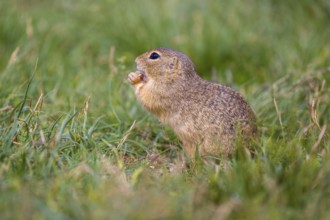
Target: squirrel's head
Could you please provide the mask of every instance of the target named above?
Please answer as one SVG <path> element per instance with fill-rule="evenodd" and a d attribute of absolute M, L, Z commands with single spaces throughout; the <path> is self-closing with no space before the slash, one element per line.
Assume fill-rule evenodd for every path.
<path fill-rule="evenodd" d="M 159 49 L 154 49 L 143 54 L 137 57 L 135 61 L 137 66 L 137 69 L 144 72 L 148 78 L 152 78 L 154 80 L 169 79 L 188 78 L 193 75 L 196 75 L 194 66 L 192 62 L 189 57 L 184 54 L 180 52 L 175 51 L 171 49 L 163 48 L 157 48 Z"/>

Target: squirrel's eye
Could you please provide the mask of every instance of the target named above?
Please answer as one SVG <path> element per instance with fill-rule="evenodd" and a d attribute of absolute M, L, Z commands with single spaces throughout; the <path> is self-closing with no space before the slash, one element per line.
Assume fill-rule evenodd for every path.
<path fill-rule="evenodd" d="M 159 58 L 160 56 L 158 53 L 154 52 L 149 56 L 149 58 L 154 60 Z"/>

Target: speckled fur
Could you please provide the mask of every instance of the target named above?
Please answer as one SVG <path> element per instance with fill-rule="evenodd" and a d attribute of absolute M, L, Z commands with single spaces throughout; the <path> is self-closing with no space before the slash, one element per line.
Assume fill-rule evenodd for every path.
<path fill-rule="evenodd" d="M 235 138 L 239 134 L 246 141 L 255 136 L 257 132 L 256 121 L 254 114 L 248 104 L 239 93 L 228 87 L 207 81 L 199 77 L 195 70 L 193 63 L 185 54 L 166 48 L 158 48 L 145 53 L 136 58 L 137 71 L 129 74 L 129 81 L 134 86 L 136 95 L 141 104 L 150 112 L 157 116 L 161 122 L 169 125 L 179 137 L 183 143 L 184 151 L 193 158 L 197 146 L 201 155 L 208 154 L 221 154 L 227 156 L 231 154 L 234 146 Z M 153 60 L 149 58 L 152 52 L 158 53 L 160 58 Z"/>

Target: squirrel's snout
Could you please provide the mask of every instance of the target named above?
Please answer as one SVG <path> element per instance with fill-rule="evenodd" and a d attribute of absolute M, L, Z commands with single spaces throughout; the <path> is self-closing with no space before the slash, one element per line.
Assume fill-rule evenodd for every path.
<path fill-rule="evenodd" d="M 142 70 L 143 66 L 142 64 L 141 66 L 141 62 L 139 58 L 139 57 L 135 59 L 135 62 L 137 70 Z"/>
<path fill-rule="evenodd" d="M 138 56 L 135 60 L 136 65 L 139 66 L 139 64 L 144 63 L 140 60 L 142 59 L 141 56 Z"/>
<path fill-rule="evenodd" d="M 145 72 L 145 65 L 143 65 L 143 61 L 142 63 L 140 59 L 138 56 L 135 60 L 136 66 L 136 68 L 138 71 Z"/>

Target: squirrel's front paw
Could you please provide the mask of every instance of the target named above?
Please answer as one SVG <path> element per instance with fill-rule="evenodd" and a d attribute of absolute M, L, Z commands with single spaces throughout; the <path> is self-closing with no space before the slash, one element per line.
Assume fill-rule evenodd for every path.
<path fill-rule="evenodd" d="M 133 85 L 140 83 L 142 80 L 143 82 L 144 76 L 144 74 L 142 72 L 138 71 L 134 72 L 131 72 L 128 76 L 128 81 Z"/>

